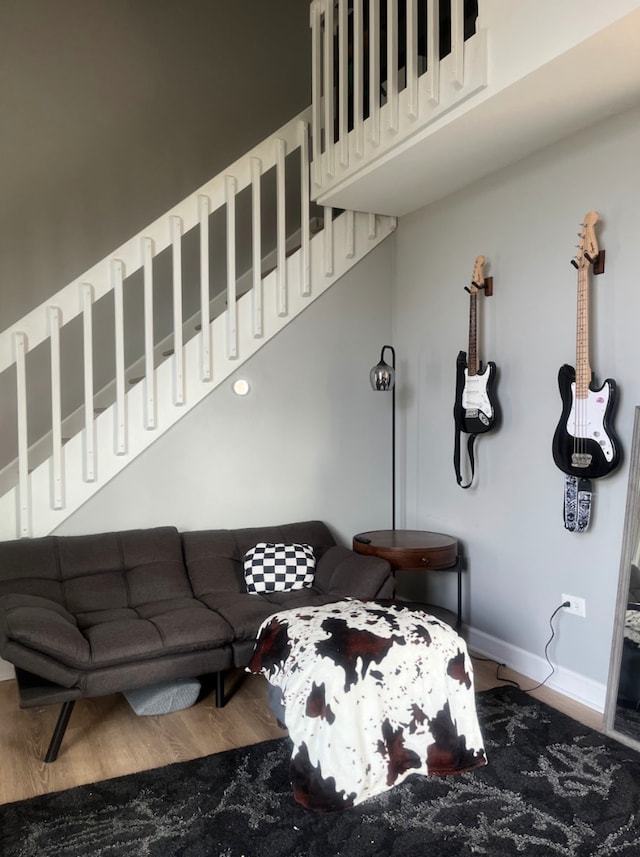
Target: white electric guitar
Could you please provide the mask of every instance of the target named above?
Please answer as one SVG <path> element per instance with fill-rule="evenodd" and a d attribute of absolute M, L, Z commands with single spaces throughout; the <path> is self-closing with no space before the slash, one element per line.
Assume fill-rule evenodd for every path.
<path fill-rule="evenodd" d="M 461 430 L 469 434 L 477 434 L 487 432 L 494 426 L 496 419 L 496 407 L 493 391 L 496 373 L 496 366 L 494 362 L 488 362 L 484 370 L 477 354 L 477 292 L 485 288 L 484 272 L 485 256 L 478 256 L 475 261 L 471 285 L 467 290 L 470 295 L 469 324 L 469 339 L 467 357 L 467 366 L 464 372 L 464 384 L 461 403 L 462 407 Z"/>

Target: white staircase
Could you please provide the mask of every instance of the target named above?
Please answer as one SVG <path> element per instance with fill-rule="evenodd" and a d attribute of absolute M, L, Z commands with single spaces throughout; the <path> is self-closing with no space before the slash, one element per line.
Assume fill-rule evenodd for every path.
<path fill-rule="evenodd" d="M 337 214 L 330 208 L 319 209 L 314 222 L 324 224 L 314 235 L 311 227 L 309 109 L 295 119 L 0 335 L 0 375 L 15 377 L 16 452 L 0 472 L 0 540 L 47 535 L 207 395 L 395 229 L 395 218 L 346 211 Z M 100 390 L 94 390 L 94 377 L 99 376 L 100 337 L 96 335 L 97 303 L 106 297 L 112 301 L 114 378 Z M 157 339 L 158 299 L 153 285 L 158 281 L 163 250 L 171 256 L 170 334 Z M 218 293 L 211 285 L 214 261 L 210 245 L 211 219 L 221 212 L 226 228 L 225 286 Z M 82 406 L 63 414 L 67 380 L 61 353 L 74 347 L 82 364 Z M 50 402 L 31 394 L 30 353 L 40 346 L 50 355 Z M 136 318 L 128 312 L 127 289 L 137 271 L 142 280 L 143 310 Z M 128 343 L 134 323 L 145 353 L 127 366 Z M 275 195 L 270 219 L 263 193 L 266 174 L 275 170 Z M 241 193 L 250 197 L 250 225 L 242 224 L 236 212 Z M 41 423 L 43 403 L 47 414 L 47 430 L 30 441 L 30 417 Z M 183 313 L 187 293 L 198 293 L 198 310 L 185 321 Z M 287 234 L 287 223 L 295 207 L 298 221 L 294 236 Z M 245 257 L 242 247 L 251 247 L 246 270 L 237 271 Z M 262 247 L 269 232 L 276 232 L 272 246 Z M 98 333 L 104 334 L 104 314 L 100 312 Z M 291 181 L 291 161 L 299 174 Z"/>

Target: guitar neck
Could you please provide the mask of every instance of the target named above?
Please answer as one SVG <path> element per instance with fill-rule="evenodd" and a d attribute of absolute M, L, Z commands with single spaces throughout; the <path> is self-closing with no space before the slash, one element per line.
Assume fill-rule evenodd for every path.
<path fill-rule="evenodd" d="M 477 375 L 479 368 L 477 354 L 477 294 L 474 290 L 470 295 L 469 324 L 469 338 L 467 364 L 468 375 Z"/>
<path fill-rule="evenodd" d="M 586 264 L 578 269 L 577 325 L 576 330 L 576 399 L 587 399 L 592 376 L 589 360 L 589 313 L 588 274 L 589 268 Z"/>

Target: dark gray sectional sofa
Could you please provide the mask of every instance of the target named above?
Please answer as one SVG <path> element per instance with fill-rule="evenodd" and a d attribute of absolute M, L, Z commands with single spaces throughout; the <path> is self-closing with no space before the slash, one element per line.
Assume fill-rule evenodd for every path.
<path fill-rule="evenodd" d="M 366 599 L 394 597 L 394 580 L 387 561 L 361 555 L 337 545 L 327 526 L 318 520 L 274 527 L 183 532 L 167 527 L 78 536 L 47 537 L 0 543 L 0 656 L 15 665 L 22 708 L 60 703 L 64 704 L 45 760 L 55 760 L 76 698 L 104 695 L 177 679 L 216 675 L 216 704 L 224 704 L 223 674 L 230 668 L 248 665 L 259 625 L 267 616 L 283 608 L 329 603 L 347 597 Z M 248 594 L 244 583 L 243 560 L 245 553 L 259 542 L 305 543 L 312 545 L 316 559 L 315 579 L 311 587 L 266 595 Z"/>

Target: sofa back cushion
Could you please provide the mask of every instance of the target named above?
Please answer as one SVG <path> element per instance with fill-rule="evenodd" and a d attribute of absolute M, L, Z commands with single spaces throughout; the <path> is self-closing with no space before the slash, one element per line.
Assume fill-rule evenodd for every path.
<path fill-rule="evenodd" d="M 15 593 L 40 596 L 59 603 L 74 615 L 141 605 L 156 601 L 193 596 L 183 561 L 180 534 L 173 526 L 81 536 L 49 537 L 0 543 L 0 594 Z"/>
<path fill-rule="evenodd" d="M 260 542 L 279 543 L 301 543 L 311 545 L 317 560 L 331 547 L 335 546 L 336 542 L 326 525 L 319 521 L 306 521 L 278 526 L 227 530 L 215 530 L 188 532 L 182 534 L 185 559 L 190 580 L 196 597 L 201 597 L 217 592 L 246 593 L 243 562 L 246 553 Z"/>

